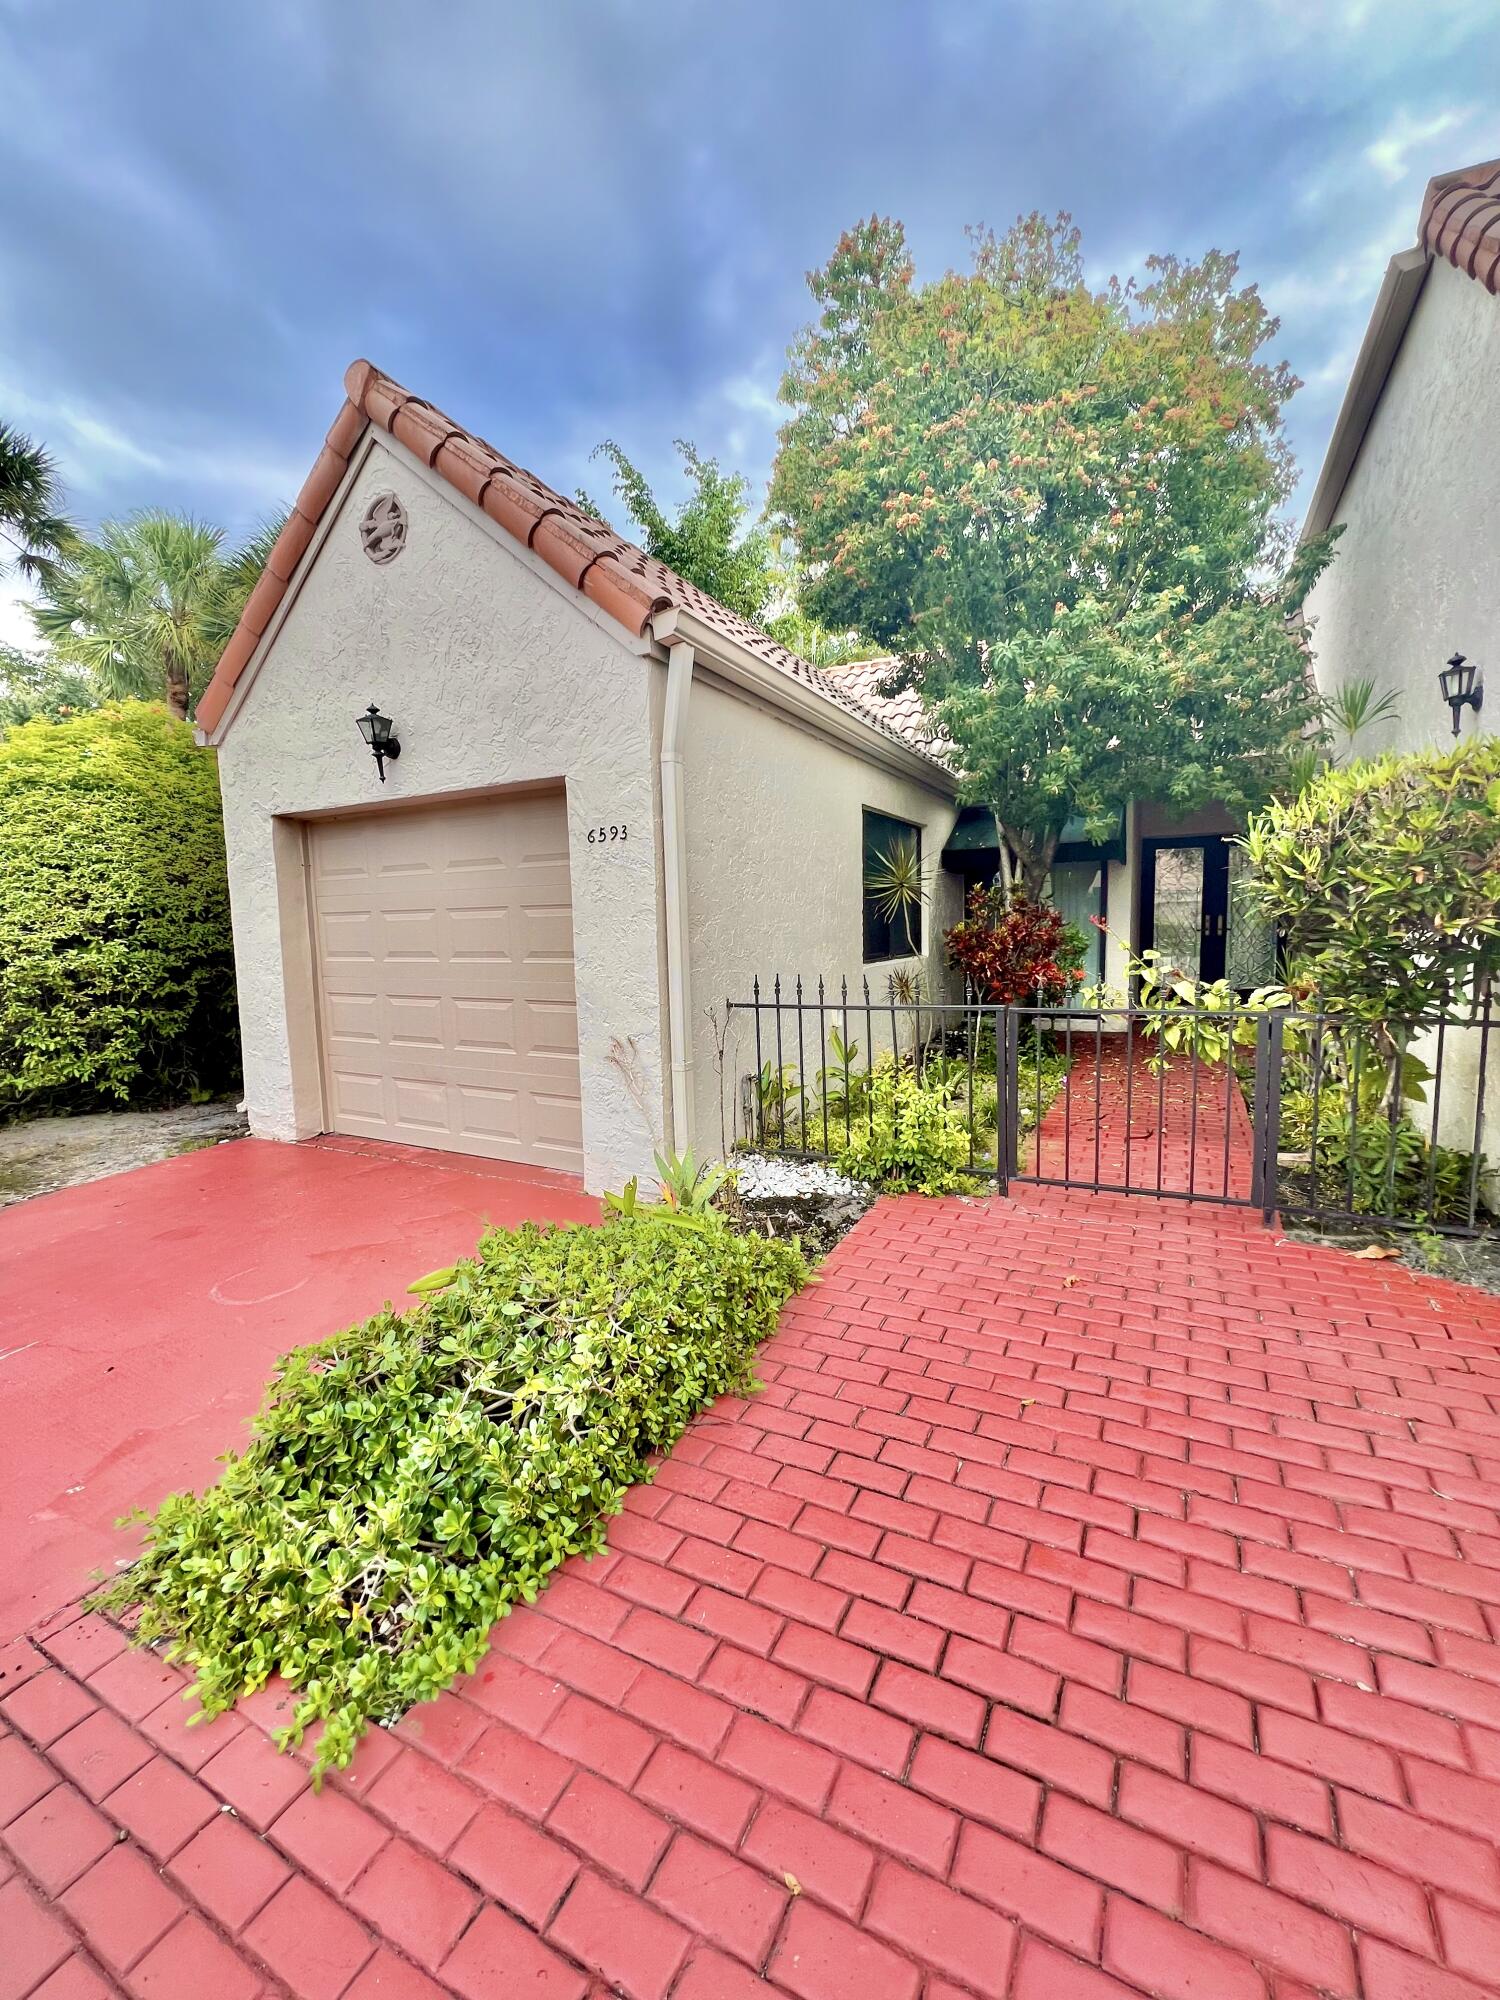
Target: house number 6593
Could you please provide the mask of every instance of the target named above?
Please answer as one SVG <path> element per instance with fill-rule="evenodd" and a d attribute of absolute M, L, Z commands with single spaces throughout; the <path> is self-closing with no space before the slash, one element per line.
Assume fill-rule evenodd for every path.
<path fill-rule="evenodd" d="M 617 841 L 624 842 L 628 836 L 628 826 L 622 822 L 617 824 L 591 826 L 588 832 L 587 839 L 589 845 L 606 844 Z"/>

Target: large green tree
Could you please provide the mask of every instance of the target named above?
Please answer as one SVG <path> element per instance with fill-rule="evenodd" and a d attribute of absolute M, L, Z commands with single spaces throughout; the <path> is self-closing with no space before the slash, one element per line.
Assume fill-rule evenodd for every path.
<path fill-rule="evenodd" d="M 715 459 L 703 457 L 689 441 L 675 443 L 692 490 L 670 516 L 641 472 L 616 443 L 607 441 L 597 449 L 614 467 L 614 490 L 639 530 L 645 551 L 812 663 L 825 666 L 857 658 L 869 650 L 853 632 L 830 632 L 801 608 L 801 566 L 794 549 L 777 544 L 762 525 L 752 521 L 749 484 L 742 475 L 724 472 Z M 579 503 L 597 519 L 603 512 L 586 492 L 578 492 Z"/>
<path fill-rule="evenodd" d="M 1063 826 L 1075 814 L 1103 834 L 1130 793 L 1186 810 L 1214 799 L 1239 810 L 1263 800 L 1316 711 L 1300 631 L 1290 614 L 1325 555 L 1318 547 L 1293 562 L 1282 511 L 1294 478 L 1281 418 L 1295 378 L 1259 357 L 1277 326 L 1229 256 L 1149 259 L 1147 284 L 1087 284 L 1077 230 L 1033 214 L 1003 236 L 973 232 L 971 269 L 918 287 L 901 225 L 875 217 L 844 236 L 826 268 L 809 279 L 819 316 L 795 342 L 781 394 L 793 413 L 782 430 L 770 506 L 808 566 L 801 601 L 819 623 L 862 630 L 896 657 L 954 747 L 969 799 L 990 805 L 1029 893 L 1040 894 Z"/>
<path fill-rule="evenodd" d="M 45 603 L 32 614 L 56 661 L 85 670 L 108 696 L 165 700 L 173 715 L 186 720 L 235 625 L 281 525 L 270 521 L 242 547 L 227 552 L 222 529 L 173 512 L 149 510 L 102 526 L 96 539 L 79 543 L 45 584 Z"/>
<path fill-rule="evenodd" d="M 0 577 L 12 570 L 30 582 L 46 585 L 55 575 L 60 560 L 73 542 L 73 531 L 62 511 L 61 489 L 49 454 L 15 429 L 0 422 Z"/>

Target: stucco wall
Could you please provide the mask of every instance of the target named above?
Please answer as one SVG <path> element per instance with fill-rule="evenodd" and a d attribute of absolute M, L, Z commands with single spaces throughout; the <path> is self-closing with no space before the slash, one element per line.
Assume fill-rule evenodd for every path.
<path fill-rule="evenodd" d="M 1359 754 L 1451 743 L 1451 719 L 1435 677 L 1454 650 L 1484 663 L 1492 683 L 1480 718 L 1466 710 L 1463 730 L 1495 726 L 1500 705 L 1500 299 L 1440 259 L 1433 263 L 1337 512 L 1344 529 L 1330 566 L 1309 598 L 1317 679 L 1325 691 L 1364 674 L 1398 693 L 1400 713 L 1395 722 L 1360 733 Z"/>
<path fill-rule="evenodd" d="M 1500 299 L 1444 261 L 1435 260 L 1343 495 L 1336 518 L 1345 525 L 1332 562 L 1309 599 L 1317 680 L 1325 692 L 1361 674 L 1396 692 L 1401 712 L 1392 722 L 1360 732 L 1356 753 L 1452 746 L 1451 715 L 1438 692 L 1437 671 L 1458 650 L 1487 668 L 1486 708 L 1463 713 L 1462 734 L 1492 733 L 1500 720 Z M 1440 1137 L 1466 1150 L 1471 1146 L 1479 1064 L 1476 1035 L 1449 1035 L 1444 1050 Z M 1482 1148 L 1493 1170 L 1500 1158 L 1500 1050 L 1497 1045 L 1489 1058 Z M 1418 1106 L 1415 1119 L 1425 1133 L 1430 1114 Z M 1487 1183 L 1491 1207 L 1500 1195 L 1493 1175 Z M 1431 1063 L 1437 1044 L 1429 1038 L 1420 1050 Z"/>
<path fill-rule="evenodd" d="M 651 1139 L 659 1134 L 663 1085 L 657 907 L 659 874 L 651 710 L 656 665 L 630 650 L 615 628 L 511 544 L 495 540 L 470 509 L 390 439 L 374 443 L 220 751 L 220 769 L 229 851 L 249 1121 L 257 1135 L 290 1140 L 324 1129 L 312 1008 L 311 958 L 296 815 L 434 800 L 450 794 L 563 778 L 568 800 L 586 1184 L 600 1190 L 650 1166 Z M 358 544 L 357 523 L 370 498 L 386 488 L 397 492 L 411 517 L 405 550 L 387 567 L 372 565 Z M 354 718 L 373 699 L 396 720 L 403 753 L 381 788 Z M 588 845 L 590 825 L 628 824 L 625 843 Z"/>
<path fill-rule="evenodd" d="M 960 915 L 957 879 L 938 862 L 957 810 L 943 791 L 883 770 L 718 685 L 700 673 L 692 690 L 687 730 L 685 780 L 693 999 L 694 1129 L 700 1155 L 719 1153 L 720 1091 L 708 1006 L 723 1012 L 724 998 L 747 999 L 756 973 L 764 987 L 779 972 L 788 991 L 799 972 L 812 995 L 820 973 L 831 995 L 845 976 L 854 994 L 868 972 L 873 993 L 883 995 L 890 961 L 866 966 L 862 958 L 862 808 L 869 807 L 921 825 L 923 865 L 931 896 L 923 912 L 923 957 L 897 963 L 921 971 L 927 997 L 948 997 L 941 937 Z M 736 1081 L 755 1067 L 753 1026 L 737 1015 L 725 1061 L 726 1118 L 732 1114 Z M 817 1026 L 809 1020 L 805 1068 L 819 1064 Z M 890 1040 L 887 1027 L 876 1030 L 875 1047 Z"/>

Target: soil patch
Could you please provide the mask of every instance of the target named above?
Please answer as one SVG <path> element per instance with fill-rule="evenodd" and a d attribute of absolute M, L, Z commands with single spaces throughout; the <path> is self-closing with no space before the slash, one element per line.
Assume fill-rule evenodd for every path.
<path fill-rule="evenodd" d="M 0 1207 L 103 1177 L 247 1134 L 247 1121 L 230 1099 L 158 1110 L 51 1116 L 0 1127 Z"/>

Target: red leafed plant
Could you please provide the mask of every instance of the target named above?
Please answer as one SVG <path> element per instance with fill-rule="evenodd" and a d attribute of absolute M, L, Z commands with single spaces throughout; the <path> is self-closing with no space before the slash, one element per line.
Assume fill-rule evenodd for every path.
<path fill-rule="evenodd" d="M 998 882 L 989 887 L 977 886 L 969 894 L 964 920 L 945 933 L 948 960 L 963 973 L 973 993 L 984 1003 L 1017 1005 L 1034 995 L 1041 1004 L 1065 1002 L 1081 983 L 1085 944 L 1082 934 L 1051 905 L 1031 902 L 1019 887 L 1008 894 Z"/>

